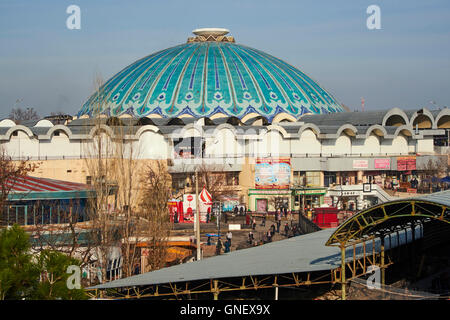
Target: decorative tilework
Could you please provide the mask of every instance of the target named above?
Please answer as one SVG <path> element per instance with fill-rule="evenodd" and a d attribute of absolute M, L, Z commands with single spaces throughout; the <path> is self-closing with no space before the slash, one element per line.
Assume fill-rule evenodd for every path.
<path fill-rule="evenodd" d="M 97 93 L 90 97 L 79 112 L 78 116 L 100 114 L 115 116 L 126 114 L 138 117 L 158 114 L 164 117 L 176 117 L 186 113 L 196 117 L 211 116 L 219 112 L 242 119 L 247 114 L 254 112 L 266 117 L 271 121 L 277 114 L 284 112 L 297 118 L 306 113 L 331 113 L 344 111 L 340 104 L 327 92 L 308 76 L 296 68 L 275 57 L 258 50 L 234 43 L 209 41 L 210 42 L 192 42 L 163 50 L 141 59 L 122 70 L 106 82 Z"/>

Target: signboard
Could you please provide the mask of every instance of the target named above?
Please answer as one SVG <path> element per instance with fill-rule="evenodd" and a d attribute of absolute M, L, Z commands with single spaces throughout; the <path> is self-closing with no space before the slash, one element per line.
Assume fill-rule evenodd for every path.
<path fill-rule="evenodd" d="M 194 213 L 196 210 L 196 198 L 194 195 L 190 194 L 184 194 L 183 197 L 183 204 L 184 222 L 189 222 L 193 223 L 194 221 Z"/>
<path fill-rule="evenodd" d="M 183 213 L 183 203 L 180 201 L 174 200 L 172 200 L 168 202 L 168 207 L 170 215 L 170 220 L 171 222 L 180 223 L 184 222 Z"/>
<path fill-rule="evenodd" d="M 356 169 L 368 169 L 368 160 L 363 160 L 359 159 L 357 160 L 353 160 L 353 168 Z"/>
<path fill-rule="evenodd" d="M 290 159 L 289 158 L 285 159 L 256 159 L 255 170 L 255 188 L 260 189 L 289 189 L 291 172 Z"/>
<path fill-rule="evenodd" d="M 412 156 L 408 157 L 397 157 L 397 170 L 400 171 L 405 171 L 416 170 L 416 158 L 415 156 Z"/>
<path fill-rule="evenodd" d="M 374 168 L 377 169 L 390 169 L 390 159 L 374 159 Z"/>
<path fill-rule="evenodd" d="M 332 197 L 328 196 L 324 196 L 324 204 L 329 205 L 327 206 L 332 206 L 333 204 L 333 202 Z"/>

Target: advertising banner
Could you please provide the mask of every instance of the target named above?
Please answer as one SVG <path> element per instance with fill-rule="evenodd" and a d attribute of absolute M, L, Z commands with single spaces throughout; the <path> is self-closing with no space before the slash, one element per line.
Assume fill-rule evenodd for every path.
<path fill-rule="evenodd" d="M 363 160 L 359 159 L 357 160 L 353 160 L 353 168 L 356 169 L 368 169 L 368 160 Z"/>
<path fill-rule="evenodd" d="M 374 168 L 377 169 L 390 169 L 390 159 L 374 159 Z"/>
<path fill-rule="evenodd" d="M 400 171 L 405 171 L 416 170 L 416 157 L 414 156 L 411 156 L 407 157 L 397 157 L 397 170 Z"/>
<path fill-rule="evenodd" d="M 188 222 L 195 223 L 196 202 L 196 198 L 195 194 L 183 194 L 183 222 Z M 199 195 L 199 199 L 200 221 L 201 223 L 205 223 L 207 219 L 207 213 L 211 214 L 212 205 L 212 201 L 210 193 L 204 188 Z"/>
<path fill-rule="evenodd" d="M 290 160 L 289 158 L 283 159 L 256 159 L 255 170 L 255 188 L 260 189 L 289 189 L 291 171 Z"/>

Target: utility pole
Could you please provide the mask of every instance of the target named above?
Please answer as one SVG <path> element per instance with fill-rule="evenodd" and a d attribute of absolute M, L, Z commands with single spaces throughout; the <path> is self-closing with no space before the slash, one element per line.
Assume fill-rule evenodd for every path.
<path fill-rule="evenodd" d="M 198 183 L 198 171 L 196 167 L 195 172 L 195 179 L 196 199 L 196 213 L 195 217 L 196 235 L 197 255 L 197 260 L 201 260 L 201 255 L 200 236 L 200 219 L 199 202 Z"/>

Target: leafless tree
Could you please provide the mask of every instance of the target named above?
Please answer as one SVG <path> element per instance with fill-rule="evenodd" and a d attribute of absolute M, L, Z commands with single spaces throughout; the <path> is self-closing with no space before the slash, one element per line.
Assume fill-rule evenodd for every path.
<path fill-rule="evenodd" d="M 13 161 L 11 157 L 3 147 L 4 146 L 0 146 L 0 225 L 7 225 L 6 216 L 6 212 L 5 208 L 8 202 L 8 197 L 16 185 L 25 177 L 29 174 L 35 171 L 39 165 L 38 163 L 29 163 L 27 160 Z"/>
<path fill-rule="evenodd" d="M 239 173 L 235 172 L 226 172 L 223 166 L 218 165 L 212 166 L 203 164 L 198 166 L 198 170 L 199 184 L 200 187 L 205 187 L 207 191 L 211 194 L 212 201 L 217 201 L 222 200 L 227 197 L 235 196 L 236 192 L 236 187 L 239 186 Z"/>
<path fill-rule="evenodd" d="M 24 109 L 18 107 L 12 109 L 9 115 L 9 118 L 17 123 L 20 123 L 21 121 L 32 120 L 38 120 L 39 116 L 36 111 L 32 107 L 28 107 Z"/>
<path fill-rule="evenodd" d="M 170 181 L 170 176 L 167 170 L 167 167 L 164 161 L 157 161 L 155 164 L 147 166 L 142 182 L 143 192 L 139 210 L 140 216 L 145 223 L 141 224 L 142 230 L 147 237 L 147 245 L 148 255 L 146 271 L 155 270 L 165 266 L 167 254 L 167 243 L 172 227 L 169 217 L 168 201 L 172 193 Z"/>
<path fill-rule="evenodd" d="M 107 278 L 108 261 L 111 251 L 114 247 L 120 246 L 120 225 L 118 221 L 117 211 L 115 206 L 116 202 L 115 194 L 117 193 L 118 183 L 114 179 L 115 171 L 115 149 L 114 142 L 112 138 L 105 129 L 105 121 L 99 115 L 104 105 L 102 81 L 101 77 L 97 76 L 95 82 L 96 92 L 95 90 L 96 100 L 93 106 L 93 116 L 90 120 L 91 124 L 86 127 L 87 133 L 94 129 L 94 136 L 83 145 L 85 156 L 85 166 L 92 182 L 92 187 L 95 193 L 95 198 L 90 199 L 89 208 L 89 219 L 92 234 L 96 237 L 90 240 L 95 243 L 97 265 L 101 271 L 101 282 L 105 282 Z"/>
<path fill-rule="evenodd" d="M 420 171 L 419 175 L 421 179 L 422 183 L 422 189 L 425 185 L 424 181 L 427 181 L 429 192 L 432 193 L 433 191 L 433 179 L 438 179 L 446 175 L 448 171 L 448 156 L 442 156 L 440 157 L 436 157 L 430 158 L 423 166 L 416 168 Z"/>

